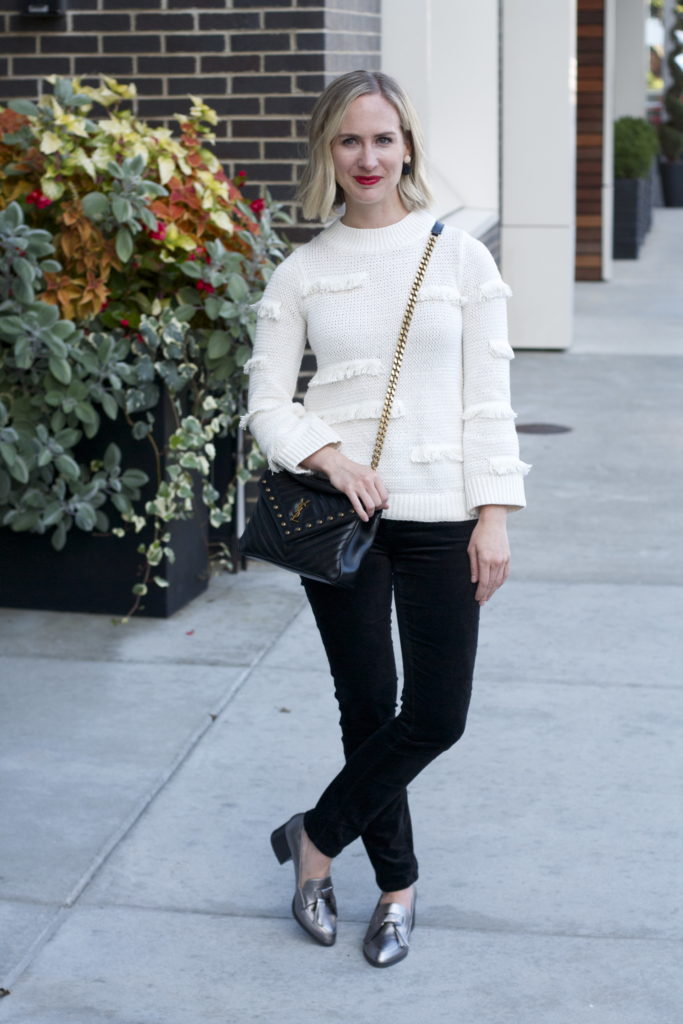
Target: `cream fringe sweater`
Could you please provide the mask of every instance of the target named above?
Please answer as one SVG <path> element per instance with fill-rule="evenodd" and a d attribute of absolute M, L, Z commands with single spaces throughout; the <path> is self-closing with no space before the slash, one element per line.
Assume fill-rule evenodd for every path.
<path fill-rule="evenodd" d="M 389 227 L 374 229 L 347 228 L 339 219 L 277 266 L 258 305 L 254 352 L 245 369 L 250 375 L 248 412 L 241 424 L 249 427 L 273 469 L 303 473 L 300 461 L 330 442 L 358 463 L 369 464 L 399 331 L 410 289 L 434 219 L 428 212 L 416 210 Z M 382 513 L 385 518 L 429 522 L 472 519 L 483 504 L 499 504 L 515 509 L 525 506 L 523 478 L 530 467 L 520 459 L 509 392 L 509 362 L 514 356 L 507 339 L 506 300 L 511 294 L 486 246 L 463 230 L 446 227 L 438 239 L 417 302 L 378 472 L 388 488 L 390 508 Z M 309 383 L 303 403 L 292 401 L 307 338 L 317 361 L 317 371 Z"/>

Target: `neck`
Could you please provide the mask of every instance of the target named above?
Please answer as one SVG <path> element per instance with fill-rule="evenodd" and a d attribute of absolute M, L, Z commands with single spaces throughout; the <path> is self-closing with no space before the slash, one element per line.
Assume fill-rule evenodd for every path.
<path fill-rule="evenodd" d="M 369 206 L 347 203 L 346 210 L 340 221 L 347 227 L 365 229 L 374 229 L 388 227 L 402 220 L 409 212 L 399 200 L 388 207 L 378 204 Z"/>

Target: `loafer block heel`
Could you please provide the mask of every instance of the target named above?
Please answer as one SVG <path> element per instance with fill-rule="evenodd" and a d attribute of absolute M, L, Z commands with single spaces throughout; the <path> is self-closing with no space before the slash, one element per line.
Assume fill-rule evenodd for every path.
<path fill-rule="evenodd" d="M 277 859 L 280 864 L 284 864 L 291 859 L 291 853 L 287 839 L 286 832 L 286 824 L 271 833 L 271 845 Z"/>

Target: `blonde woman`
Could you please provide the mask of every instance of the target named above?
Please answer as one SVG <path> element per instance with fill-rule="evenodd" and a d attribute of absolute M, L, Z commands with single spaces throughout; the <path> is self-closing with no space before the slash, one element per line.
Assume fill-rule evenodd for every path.
<path fill-rule="evenodd" d="M 419 772 L 463 735 L 470 698 L 480 609 L 508 577 L 507 513 L 525 506 L 523 477 L 529 467 L 520 460 L 510 401 L 506 303 L 509 293 L 486 246 L 462 230 L 446 227 L 438 239 L 417 302 L 380 465 L 376 472 L 368 466 L 407 296 L 433 224 L 420 129 L 412 104 L 395 80 L 378 72 L 355 71 L 337 78 L 321 95 L 310 118 L 309 157 L 299 192 L 305 218 L 334 222 L 277 267 L 261 300 L 250 377 L 248 424 L 274 470 L 323 474 L 347 496 L 363 521 L 381 508 L 379 530 L 351 591 L 301 578 L 329 661 L 339 708 L 345 765 L 331 782 L 321 778 L 318 804 L 274 830 L 271 842 L 281 863 L 291 858 L 295 869 L 294 918 L 321 945 L 334 944 L 338 915 L 331 877 L 331 860 L 359 836 L 365 845 L 380 891 L 363 943 L 365 957 L 374 967 L 392 966 L 407 955 L 415 916 L 415 885 L 418 875 L 406 788 Z M 318 363 L 302 404 L 292 400 L 307 339 Z M 392 596 L 396 607 L 404 675 L 400 709 L 396 714 L 397 676 L 391 633 Z"/>

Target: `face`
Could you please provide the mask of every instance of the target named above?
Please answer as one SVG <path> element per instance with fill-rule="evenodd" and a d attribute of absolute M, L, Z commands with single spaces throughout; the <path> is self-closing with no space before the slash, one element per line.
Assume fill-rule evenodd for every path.
<path fill-rule="evenodd" d="M 411 153 L 400 126 L 398 111 L 382 94 L 366 94 L 355 99 L 347 108 L 331 149 L 337 183 L 343 191 L 348 212 L 359 214 L 379 213 L 378 205 L 387 216 L 401 216 L 405 211 L 397 189 L 404 161 L 409 160 Z"/>

